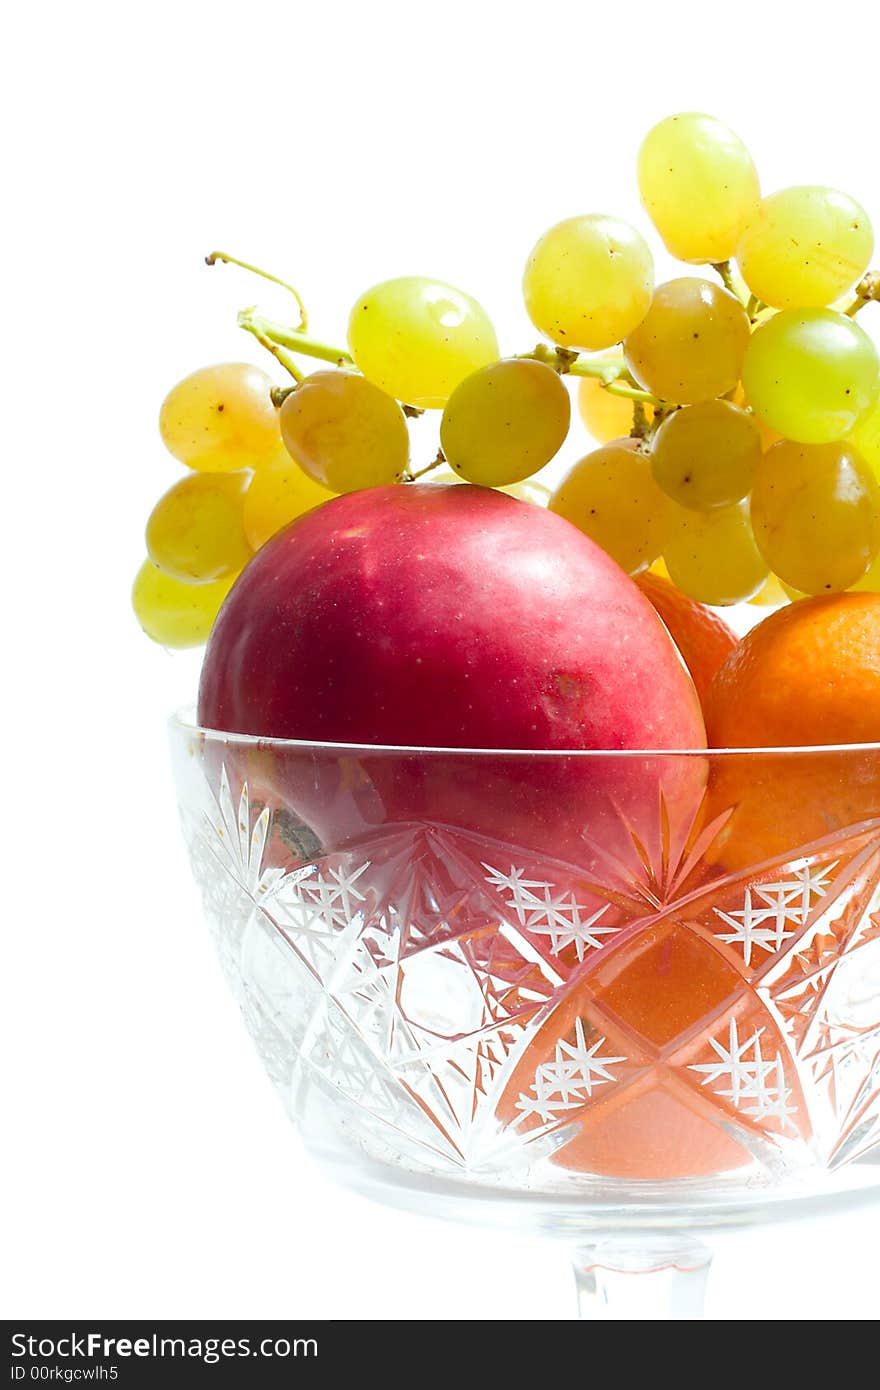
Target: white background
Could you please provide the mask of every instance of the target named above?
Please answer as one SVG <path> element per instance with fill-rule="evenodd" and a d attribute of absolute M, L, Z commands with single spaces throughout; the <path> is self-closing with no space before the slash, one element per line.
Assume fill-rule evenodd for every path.
<path fill-rule="evenodd" d="M 386 276 L 419 271 L 457 282 L 485 302 L 509 351 L 532 345 L 517 289 L 523 261 L 537 235 L 564 214 L 611 210 L 640 222 L 633 163 L 641 134 L 672 109 L 706 109 L 730 121 L 755 152 L 766 189 L 797 181 L 833 182 L 853 192 L 878 216 L 876 87 L 867 64 L 866 8 L 839 0 L 831 8 L 742 2 L 726 11 L 688 4 L 349 3 L 63 4 L 50 0 L 7 17 L 0 76 L 6 209 L 2 226 L 4 569 L 2 1012 L 6 1120 L 2 1313 L 8 1316 L 263 1316 L 559 1318 L 573 1311 L 564 1250 L 382 1211 L 330 1186 L 304 1156 L 261 1071 L 214 965 L 180 846 L 162 726 L 167 711 L 194 696 L 197 661 L 171 658 L 140 635 L 127 605 L 149 506 L 180 473 L 156 437 L 156 409 L 168 385 L 199 364 L 261 353 L 235 326 L 235 309 L 258 298 L 271 313 L 286 305 L 233 268 L 205 269 L 201 257 L 217 245 L 297 280 L 317 328 L 338 339 L 358 291 Z M 709 1310 L 716 1317 L 872 1317 L 880 1218 L 871 1215 L 747 1241 L 722 1253 Z"/>

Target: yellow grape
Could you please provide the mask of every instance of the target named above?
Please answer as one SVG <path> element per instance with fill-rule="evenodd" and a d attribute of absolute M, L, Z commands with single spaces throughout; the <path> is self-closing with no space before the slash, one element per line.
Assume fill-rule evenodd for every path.
<path fill-rule="evenodd" d="M 807 594 L 779 579 L 780 586 L 790 603 L 794 603 L 813 596 Z"/>
<path fill-rule="evenodd" d="M 754 412 L 784 439 L 819 444 L 838 440 L 852 431 L 878 394 L 878 356 L 874 344 L 861 327 L 850 318 L 829 309 L 807 308 L 780 311 L 755 330 L 746 352 L 743 368 L 743 387 Z"/>
<path fill-rule="evenodd" d="M 732 399 L 735 404 L 750 412 L 758 428 L 761 440 L 762 448 L 765 450 L 778 441 L 783 437 L 777 431 L 773 430 L 756 414 L 752 411 L 741 381 L 737 386 Z"/>
<path fill-rule="evenodd" d="M 139 570 L 132 588 L 132 605 L 140 625 L 152 640 L 168 648 L 186 648 L 200 646 L 206 642 L 218 612 L 237 575 L 230 575 L 211 583 L 200 584 L 182 583 L 163 573 L 148 558 Z"/>
<path fill-rule="evenodd" d="M 445 283 L 411 275 L 383 282 L 362 295 L 350 313 L 348 340 L 353 358 L 365 377 L 397 400 L 417 408 L 442 408 L 452 391 L 466 376 L 499 357 L 495 330 L 484 308 L 469 295 Z"/>
<path fill-rule="evenodd" d="M 708 400 L 732 391 L 738 383 L 750 335 L 749 317 L 739 300 L 723 288 L 703 279 L 683 277 L 658 286 L 646 317 L 627 338 L 624 345 L 625 360 L 633 376 L 644 389 L 664 400 L 685 405 Z"/>
<path fill-rule="evenodd" d="M 418 480 L 419 484 L 432 485 L 443 485 L 462 484 L 464 480 L 450 468 L 443 464 L 433 468 Z"/>
<path fill-rule="evenodd" d="M 499 487 L 495 490 L 503 492 L 517 499 L 536 506 L 548 508 L 552 494 L 550 488 L 534 479 L 530 478 L 519 482 Z"/>
<path fill-rule="evenodd" d="M 847 437 L 847 441 L 852 443 L 879 479 L 880 477 L 880 393 L 874 403 L 861 417 L 852 431 Z"/>
<path fill-rule="evenodd" d="M 252 555 L 242 522 L 242 505 L 250 474 L 208 473 L 198 472 L 185 477 L 165 493 L 151 512 L 146 528 L 146 543 L 149 559 L 166 574 L 182 582 L 200 584 L 213 581 L 241 570 Z"/>
<path fill-rule="evenodd" d="M 638 181 L 642 202 L 669 251 L 678 259 L 693 263 L 718 263 L 733 257 L 743 229 L 758 203 L 760 192 L 758 176 L 747 149 L 733 131 L 713 117 L 698 113 L 681 113 L 662 120 L 647 135 L 638 154 Z"/>
<path fill-rule="evenodd" d="M 784 437 L 777 431 L 772 429 L 755 413 L 751 412 L 753 418 L 758 428 L 762 446 L 762 450 L 765 451 Z"/>
<path fill-rule="evenodd" d="M 709 605 L 724 606 L 750 599 L 764 585 L 768 576 L 768 567 L 757 547 L 750 523 L 748 504 L 743 501 L 730 506 L 702 513 L 671 504 L 664 558 L 672 581 L 687 595 Z"/>
<path fill-rule="evenodd" d="M 334 494 L 315 482 L 290 456 L 286 454 L 255 473 L 244 497 L 243 516 L 244 531 L 251 547 L 256 551 L 277 532 L 301 515 L 332 498 Z"/>
<path fill-rule="evenodd" d="M 468 482 L 496 487 L 519 482 L 537 472 L 555 456 L 567 436 L 570 422 L 570 396 L 554 368 L 533 359 L 506 359 L 491 364 L 466 378 L 456 388 L 446 404 L 440 426 L 441 445 L 449 466 Z"/>
<path fill-rule="evenodd" d="M 497 486 L 493 490 L 499 491 L 536 506 L 547 507 L 552 494 L 551 489 L 533 477 L 508 485 Z M 442 466 L 425 475 L 419 482 L 426 484 L 448 485 L 452 484 L 465 485 L 465 480 L 450 468 Z"/>
<path fill-rule="evenodd" d="M 802 186 L 783 189 L 763 199 L 744 230 L 736 251 L 738 265 L 749 290 L 761 301 L 778 309 L 827 306 L 850 290 L 867 270 L 873 250 L 873 230 L 865 209 L 847 195 L 825 187 Z"/>
<path fill-rule="evenodd" d="M 880 554 L 878 554 L 862 578 L 850 586 L 851 590 L 866 592 L 880 592 Z"/>
<path fill-rule="evenodd" d="M 729 505 L 742 499 L 750 490 L 754 473 L 762 454 L 760 432 L 753 416 L 727 400 L 712 400 L 682 408 L 667 418 L 658 429 L 652 444 L 652 468 L 655 479 L 664 492 L 680 505 L 700 510 Z"/>
<path fill-rule="evenodd" d="M 789 601 L 790 595 L 777 576 L 771 574 L 762 587 L 747 601 L 755 606 L 770 607 L 781 607 Z"/>
<path fill-rule="evenodd" d="M 604 444 L 627 435 L 633 425 L 633 401 L 609 392 L 598 379 L 585 377 L 580 379 L 578 386 L 578 403 L 581 416 L 588 431 L 597 443 Z M 650 423 L 653 419 L 653 407 L 648 403 L 645 407 L 646 420 Z"/>
<path fill-rule="evenodd" d="M 808 594 L 843 591 L 863 577 L 880 549 L 880 485 L 858 453 L 847 443 L 808 445 L 783 441 L 766 452 L 756 473 L 750 506 L 756 540 L 769 566 L 784 583 Z"/>
<path fill-rule="evenodd" d="M 526 309 L 534 325 L 552 341 L 569 349 L 588 350 L 605 349 L 622 340 L 641 321 L 650 306 L 653 283 L 653 261 L 649 248 L 639 232 L 625 222 L 602 214 L 569 218 L 548 230 L 533 249 L 524 270 L 523 287 Z"/>
<path fill-rule="evenodd" d="M 283 401 L 280 413 L 282 435 L 289 454 L 314 481 L 335 494 L 399 482 L 409 460 L 409 436 L 405 417 L 397 401 L 364 377 L 348 371 L 321 370 L 305 378 Z"/>
<path fill-rule="evenodd" d="M 629 574 L 638 574 L 658 558 L 663 548 L 668 501 L 654 481 L 648 457 L 633 440 L 625 439 L 604 446 L 578 461 L 550 499 L 549 509 L 570 521 L 605 550 Z"/>
<path fill-rule="evenodd" d="M 161 407 L 159 425 L 161 438 L 173 456 L 191 468 L 211 472 L 231 472 L 258 467 L 264 459 L 277 453 L 280 446 L 278 413 L 269 396 L 273 383 L 266 373 L 247 363 L 227 363 L 202 368 L 189 375 L 171 389 Z"/>

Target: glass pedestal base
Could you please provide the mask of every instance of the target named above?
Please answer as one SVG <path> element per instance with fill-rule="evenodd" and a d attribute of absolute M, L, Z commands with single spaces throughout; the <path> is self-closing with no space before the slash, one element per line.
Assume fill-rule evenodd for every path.
<path fill-rule="evenodd" d="M 693 1320 L 702 1318 L 708 1275 L 714 1253 L 703 1242 L 671 1235 L 664 1238 L 606 1240 L 579 1250 L 574 1267 L 580 1317 L 587 1320 Z"/>
<path fill-rule="evenodd" d="M 832 1173 L 814 1173 L 773 1183 L 763 1179 L 659 1184 L 580 1180 L 567 1191 L 501 1189 L 476 1183 L 416 1174 L 359 1157 L 350 1163 L 326 1152 L 316 1153 L 322 1168 L 348 1187 L 375 1201 L 421 1215 L 548 1236 L 565 1244 L 573 1264 L 580 1317 L 589 1320 L 698 1320 L 702 1317 L 716 1239 L 738 1232 L 746 1240 L 750 1230 L 859 1210 L 880 1201 L 880 1149 Z"/>

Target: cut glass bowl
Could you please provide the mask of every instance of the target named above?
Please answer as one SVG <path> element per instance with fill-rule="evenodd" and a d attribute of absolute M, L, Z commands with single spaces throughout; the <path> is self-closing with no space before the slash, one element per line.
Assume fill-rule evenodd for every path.
<path fill-rule="evenodd" d="M 260 739 L 202 730 L 181 716 L 170 729 L 186 842 L 220 960 L 261 1058 L 309 1149 L 346 1184 L 399 1206 L 563 1234 L 576 1245 L 582 1305 L 587 1315 L 696 1317 L 709 1256 L 697 1233 L 796 1215 L 822 1204 L 866 1202 L 880 1191 L 880 1169 L 870 1162 L 880 1138 L 880 745 L 811 749 L 644 753 L 399 749 Z"/>

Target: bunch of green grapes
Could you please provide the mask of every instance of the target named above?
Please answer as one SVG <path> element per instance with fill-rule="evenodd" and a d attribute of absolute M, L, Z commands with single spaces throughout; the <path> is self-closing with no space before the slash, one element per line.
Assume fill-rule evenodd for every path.
<path fill-rule="evenodd" d="M 244 526 L 244 503 L 253 468 L 284 451 L 276 410 L 271 399 L 272 382 L 265 372 L 247 363 L 228 363 L 201 368 L 174 385 L 162 404 L 159 419 L 160 436 L 171 454 L 191 471 L 160 498 L 149 516 L 146 529 L 147 557 L 135 578 L 131 601 L 141 627 L 156 642 L 176 649 L 204 644 L 224 598 L 252 552 Z"/>
<path fill-rule="evenodd" d="M 671 579 L 689 595 L 711 604 L 725 604 L 780 590 L 778 580 L 798 594 L 816 594 L 871 583 L 880 573 L 880 369 L 875 345 L 854 316 L 878 292 L 877 279 L 866 274 L 873 249 L 871 221 L 856 200 L 833 189 L 813 186 L 786 189 L 762 198 L 754 163 L 738 137 L 712 117 L 687 112 L 661 121 L 647 136 L 638 157 L 638 179 L 642 202 L 668 250 L 691 266 L 713 266 L 721 284 L 703 274 L 670 280 L 656 289 L 641 320 L 622 336 L 619 369 L 607 361 L 578 360 L 568 368 L 587 377 L 580 388 L 581 413 L 600 448 L 577 464 L 550 504 L 600 543 L 632 574 L 659 548 Z M 612 440 L 627 433 L 626 414 L 634 397 L 641 405 L 634 432 L 656 489 L 652 493 Z M 618 474 L 615 488 L 607 480 L 612 463 Z"/>
<path fill-rule="evenodd" d="M 869 271 L 874 231 L 862 205 L 835 189 L 809 184 L 762 195 L 755 164 L 741 138 L 713 116 L 689 112 L 666 117 L 647 134 L 637 158 L 641 202 L 663 243 L 689 270 L 655 287 L 653 253 L 639 229 L 606 213 L 575 213 L 540 235 L 525 263 L 522 284 L 525 308 L 542 341 L 521 355 L 502 354 L 490 316 L 476 298 L 442 280 L 407 275 L 377 283 L 354 301 L 343 346 L 314 338 L 296 290 L 300 321 L 291 328 L 246 309 L 238 320 L 282 365 L 292 378 L 283 390 L 257 367 L 238 362 L 200 369 L 173 387 L 160 410 L 160 434 L 170 453 L 191 471 L 157 501 L 146 526 L 147 559 L 134 585 L 134 610 L 152 638 L 171 646 L 202 643 L 226 593 L 252 554 L 303 513 L 351 490 L 432 482 L 463 483 L 502 489 L 532 504 L 548 505 L 587 534 L 632 575 L 656 563 L 691 597 L 718 605 L 880 585 L 880 359 L 856 315 L 880 294 L 880 276 Z M 549 493 L 542 479 L 570 435 L 573 383 L 583 422 L 596 444 Z M 420 464 L 411 460 L 410 418 L 426 415 L 438 436 Z"/>
<path fill-rule="evenodd" d="M 200 369 L 173 387 L 160 410 L 160 434 L 169 451 L 192 471 L 161 497 L 146 522 L 147 558 L 135 581 L 131 600 L 142 627 L 155 640 L 171 648 L 203 644 L 228 590 L 253 553 L 298 516 L 344 492 L 411 482 L 408 415 L 437 410 L 443 449 L 437 461 L 447 463 L 452 478 L 505 489 L 534 504 L 545 505 L 550 491 L 530 479 L 557 453 L 569 430 L 571 400 L 558 372 L 538 358 L 499 359 L 495 332 L 484 310 L 471 297 L 441 282 L 411 276 L 377 285 L 358 300 L 351 313 L 348 350 L 306 340 L 300 330 L 280 330 L 280 344 L 262 320 L 248 319 L 251 330 L 291 370 L 293 385 L 280 391 L 260 369 L 241 362 Z M 332 363 L 303 377 L 283 342 Z"/>
<path fill-rule="evenodd" d="M 198 370 L 173 387 L 160 410 L 160 434 L 172 455 L 193 470 L 160 498 L 149 517 L 146 529 L 147 560 L 139 572 L 131 595 L 135 612 L 146 633 L 169 648 L 203 644 L 228 590 L 253 553 L 289 522 L 341 492 L 400 480 L 408 466 L 409 440 L 405 416 L 397 402 L 360 374 L 343 370 L 318 371 L 300 381 L 276 406 L 270 377 L 248 364 L 227 364 Z"/>

